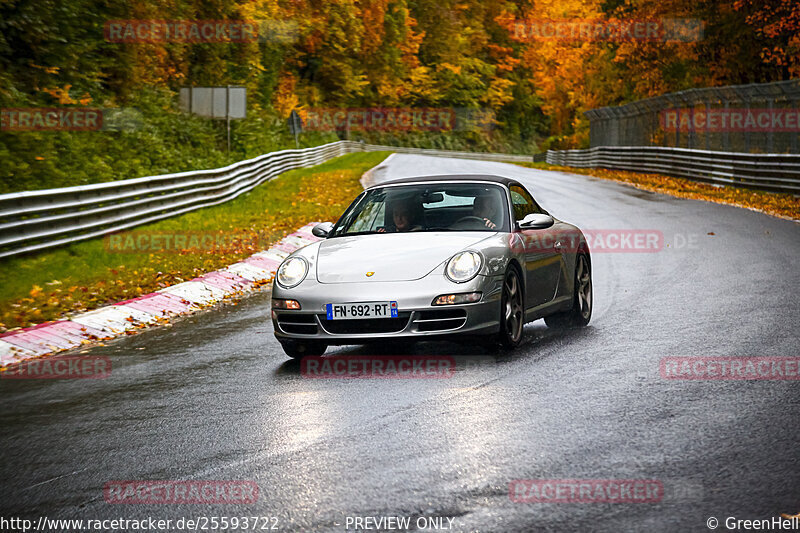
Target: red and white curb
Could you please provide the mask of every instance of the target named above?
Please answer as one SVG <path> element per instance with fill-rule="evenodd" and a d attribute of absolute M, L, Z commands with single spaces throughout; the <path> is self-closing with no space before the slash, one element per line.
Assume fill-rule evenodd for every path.
<path fill-rule="evenodd" d="M 320 240 L 310 232 L 317 223 L 310 223 L 284 238 L 267 250 L 253 255 L 240 262 L 180 284 L 174 285 L 149 294 L 77 315 L 70 318 L 13 331 L 0 335 L 0 367 L 74 348 L 96 341 L 110 339 L 124 334 L 129 331 L 165 321 L 174 316 L 190 314 L 228 297 L 257 290 L 272 278 L 281 262 L 293 251 Z"/>

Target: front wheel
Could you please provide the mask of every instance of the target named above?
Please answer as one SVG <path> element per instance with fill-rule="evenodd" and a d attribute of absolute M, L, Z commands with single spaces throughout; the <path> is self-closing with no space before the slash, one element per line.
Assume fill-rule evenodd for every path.
<path fill-rule="evenodd" d="M 545 317 L 545 321 L 548 327 L 553 328 L 564 328 L 585 327 L 591 319 L 593 299 L 592 280 L 588 257 L 585 253 L 581 253 L 576 260 L 573 305 L 569 311 L 558 313 Z"/>
<path fill-rule="evenodd" d="M 327 344 L 317 341 L 281 341 L 280 343 L 286 355 L 294 359 L 300 359 L 306 356 L 321 356 L 327 349 Z"/>
<path fill-rule="evenodd" d="M 518 273 L 514 268 L 510 268 L 506 274 L 503 284 L 501 303 L 500 330 L 497 339 L 501 347 L 508 349 L 516 348 L 521 343 L 523 331 L 524 317 L 523 288 Z"/>

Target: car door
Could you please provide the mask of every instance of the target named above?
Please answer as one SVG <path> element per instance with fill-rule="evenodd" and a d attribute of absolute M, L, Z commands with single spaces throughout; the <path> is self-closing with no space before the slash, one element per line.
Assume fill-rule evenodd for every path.
<path fill-rule="evenodd" d="M 555 248 L 558 222 L 553 227 L 545 229 L 520 229 L 518 223 L 528 215 L 534 213 L 547 214 L 538 205 L 528 191 L 520 185 L 514 184 L 509 187 L 516 224 L 523 242 L 525 263 L 526 295 L 526 307 L 530 308 L 544 304 L 554 299 L 558 285 L 561 269 L 562 255 Z"/>

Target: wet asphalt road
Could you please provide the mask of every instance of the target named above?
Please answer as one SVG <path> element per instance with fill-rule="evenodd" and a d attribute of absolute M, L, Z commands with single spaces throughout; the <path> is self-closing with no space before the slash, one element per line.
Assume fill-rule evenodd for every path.
<path fill-rule="evenodd" d="M 0 381 L 1 516 L 65 518 L 170 518 L 210 516 L 271 516 L 282 531 L 344 531 L 346 516 L 452 517 L 451 531 L 705 531 L 708 517 L 753 519 L 800 512 L 800 381 L 667 381 L 659 375 L 659 359 L 669 356 L 797 356 L 800 343 L 799 269 L 800 229 L 796 223 L 733 207 L 669 197 L 582 176 L 537 171 L 506 164 L 396 155 L 380 178 L 455 172 L 506 174 L 520 178 L 552 215 L 587 229 L 653 229 L 663 231 L 668 247 L 657 253 L 594 253 L 595 308 L 590 328 L 569 332 L 549 331 L 541 320 L 527 326 L 524 346 L 506 357 L 495 357 L 478 349 L 449 343 L 379 348 L 380 353 L 457 355 L 458 369 L 449 380 L 309 379 L 300 376 L 299 365 L 286 359 L 272 334 L 266 294 L 89 350 L 86 354 L 111 356 L 112 375 L 106 380 Z M 110 480 L 175 480 L 254 480 L 260 488 L 259 502 L 249 505 L 129 505 L 105 503 L 102 488 Z M 665 495 L 660 503 L 513 503 L 507 485 L 514 479 L 582 479 L 648 479 L 662 481 Z M 327 353 L 373 354 L 376 349 L 342 346 Z"/>

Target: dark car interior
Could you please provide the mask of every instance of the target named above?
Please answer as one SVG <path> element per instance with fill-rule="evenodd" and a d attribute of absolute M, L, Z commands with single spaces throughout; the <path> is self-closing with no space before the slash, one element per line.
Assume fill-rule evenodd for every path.
<path fill-rule="evenodd" d="M 418 192 L 387 195 L 386 206 L 383 218 L 384 228 L 394 228 L 393 218 L 394 206 L 401 204 L 411 213 L 412 225 L 418 225 L 429 231 L 444 230 L 475 231 L 492 229 L 487 227 L 483 216 L 478 216 L 475 210 L 476 199 L 481 198 L 491 206 L 492 221 L 498 229 L 505 227 L 507 223 L 506 209 L 503 208 L 503 191 L 496 187 L 450 187 L 436 191 L 429 188 Z"/>

